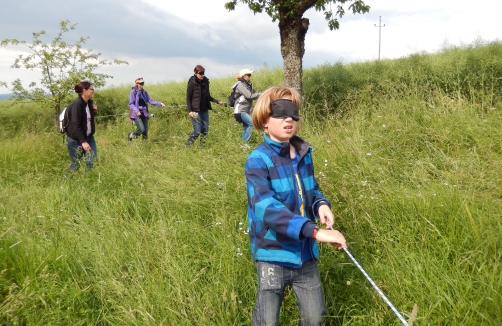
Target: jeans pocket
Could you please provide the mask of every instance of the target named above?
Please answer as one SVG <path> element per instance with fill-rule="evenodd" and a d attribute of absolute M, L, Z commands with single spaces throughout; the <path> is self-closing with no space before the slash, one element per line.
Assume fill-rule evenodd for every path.
<path fill-rule="evenodd" d="M 282 266 L 276 265 L 261 261 L 257 261 L 256 264 L 258 274 L 258 278 L 259 286 L 260 291 L 275 290 L 280 290 L 283 286 L 283 275 Z"/>

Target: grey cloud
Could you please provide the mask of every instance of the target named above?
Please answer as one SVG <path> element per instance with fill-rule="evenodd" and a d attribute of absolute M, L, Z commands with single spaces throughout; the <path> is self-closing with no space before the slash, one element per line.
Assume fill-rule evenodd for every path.
<path fill-rule="evenodd" d="M 228 26 L 199 26 L 140 2 L 111 0 L 105 1 L 89 0 L 84 3 L 71 1 L 51 1 L 25 0 L 23 1 L 14 1 L 2 6 L 8 14 L 0 22 L 0 39 L 13 38 L 31 41 L 31 33 L 43 29 L 47 31 L 47 39 L 52 38 L 59 29 L 59 22 L 66 19 L 78 24 L 76 31 L 70 33 L 75 37 L 90 36 L 86 46 L 103 53 L 124 53 L 129 56 L 142 57 L 206 57 L 212 60 L 235 64 L 246 62 L 261 64 L 265 62 L 273 65 L 283 61 L 277 48 L 273 49 L 252 44 L 248 47 L 236 46 L 243 42 Z M 194 37 L 193 33 L 199 33 L 206 38 L 208 30 L 219 38 L 218 44 L 208 44 L 199 37 Z M 156 18 L 149 19 L 148 16 Z M 22 17 L 22 24 L 19 18 Z M 192 31 L 187 33 L 187 29 Z"/>

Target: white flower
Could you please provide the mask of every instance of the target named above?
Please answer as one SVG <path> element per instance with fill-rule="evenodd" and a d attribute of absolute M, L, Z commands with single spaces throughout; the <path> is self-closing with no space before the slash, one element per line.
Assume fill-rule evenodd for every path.
<path fill-rule="evenodd" d="M 372 154 L 373 153 L 369 152 L 365 154 L 368 156 L 371 156 Z"/>
<path fill-rule="evenodd" d="M 368 182 L 369 181 L 364 180 L 362 181 L 361 182 L 362 186 L 366 186 Z"/>
<path fill-rule="evenodd" d="M 200 179 L 205 182 L 209 185 L 208 181 L 204 179 L 203 175 L 201 173 L 200 175 Z"/>
<path fill-rule="evenodd" d="M 382 127 L 385 128 L 386 128 L 386 124 L 382 124 Z"/>

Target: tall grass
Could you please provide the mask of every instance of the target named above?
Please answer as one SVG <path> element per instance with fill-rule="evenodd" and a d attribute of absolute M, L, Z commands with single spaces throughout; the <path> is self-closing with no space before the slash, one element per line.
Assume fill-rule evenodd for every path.
<path fill-rule="evenodd" d="M 241 125 L 236 124 L 228 107 L 214 105 L 210 117 L 210 130 L 206 147 L 183 147 L 191 128 L 184 106 L 185 82 L 147 86 L 153 98 L 168 103 L 168 108 L 151 108 L 156 116 L 150 123 L 150 142 L 128 142 L 126 136 L 133 128 L 125 116 L 98 125 L 97 139 L 99 160 L 93 171 L 79 171 L 68 178 L 61 177 L 69 159 L 60 135 L 54 131 L 52 117 L 45 117 L 37 107 L 1 107 L 0 120 L 8 122 L 0 133 L 0 223 L 0 325 L 249 325 L 256 291 L 254 266 L 249 250 L 243 165 L 250 151 L 240 146 Z M 502 325 L 502 215 L 501 183 L 502 148 L 500 90 L 483 87 L 448 89 L 448 81 L 460 59 L 471 54 L 489 62 L 501 46 L 491 45 L 446 50 L 436 55 L 423 54 L 390 62 L 327 66 L 305 71 L 302 136 L 313 145 L 317 178 L 323 192 L 332 200 L 337 226 L 348 239 L 350 251 L 408 320 L 416 303 L 419 308 L 414 325 Z M 322 244 L 320 266 L 327 306 L 327 325 L 397 325 L 401 324 L 343 253 Z M 98 106 L 116 101 L 116 112 L 127 112 L 128 87 L 101 91 Z M 288 291 L 282 308 L 281 325 L 296 325 L 298 321 L 294 292 Z M 281 70 L 262 70 L 252 77 L 258 92 L 281 81 Z M 223 100 L 229 94 L 233 78 L 211 81 L 212 96 Z M 500 63 L 484 79 L 499 82 Z M 474 71 L 462 85 L 478 85 Z M 431 77 L 411 79 L 411 70 Z M 253 147 L 262 140 L 257 132 L 252 137 Z M 346 74 L 342 82 L 333 75 Z"/>

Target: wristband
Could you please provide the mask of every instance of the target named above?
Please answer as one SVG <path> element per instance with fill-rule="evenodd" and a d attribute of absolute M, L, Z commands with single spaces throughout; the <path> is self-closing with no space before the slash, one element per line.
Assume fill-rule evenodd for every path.
<path fill-rule="evenodd" d="M 318 230 L 318 227 L 315 227 L 313 231 L 313 239 L 316 239 L 317 234 Z"/>

